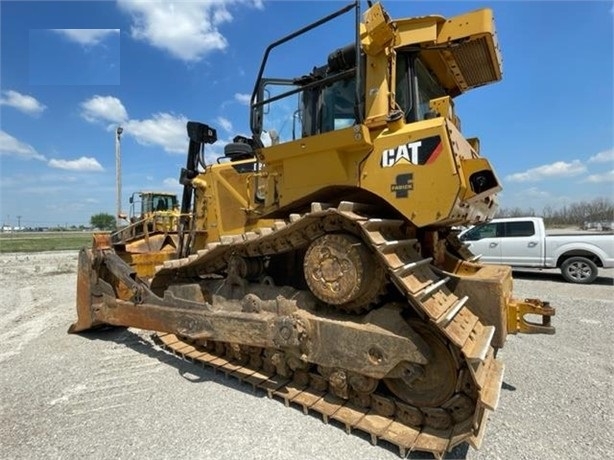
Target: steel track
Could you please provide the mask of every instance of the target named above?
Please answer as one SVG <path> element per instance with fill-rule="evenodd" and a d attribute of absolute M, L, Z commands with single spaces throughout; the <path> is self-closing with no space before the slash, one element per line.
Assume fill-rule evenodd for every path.
<path fill-rule="evenodd" d="M 220 242 L 209 244 L 206 249 L 183 259 L 168 261 L 157 269 L 151 288 L 161 290 L 178 281 L 192 280 L 204 274 L 223 273 L 229 256 L 259 257 L 303 247 L 317 237 L 332 231 L 348 231 L 360 236 L 372 249 L 386 268 L 389 279 L 406 298 L 408 305 L 446 343 L 456 360 L 457 386 L 449 399 L 436 407 L 414 407 L 378 388 L 367 402 L 341 399 L 331 393 L 315 370 L 307 378 L 293 379 L 264 371 L 259 364 L 239 363 L 224 353 L 217 353 L 184 341 L 172 334 L 161 334 L 157 336 L 165 348 L 182 357 L 223 372 L 264 391 L 270 396 L 301 406 L 305 412 L 313 411 L 321 414 L 325 422 L 332 419 L 342 423 L 348 432 L 357 429 L 370 435 L 374 445 L 380 438 L 398 447 L 401 457 L 413 450 L 431 452 L 437 459 L 457 445 L 467 441 L 476 449 L 482 441 L 489 412 L 496 409 L 503 376 L 503 364 L 495 358 L 490 342 L 494 332 L 494 326 L 486 326 L 469 310 L 470 299 L 457 297 L 447 286 L 448 278 L 439 276 L 430 266 L 431 260 L 420 255 L 418 240 L 405 238 L 402 221 L 369 217 L 378 214 L 371 206 L 343 201 L 337 208 L 314 202 L 311 212 L 303 215 L 292 214 L 288 221 L 278 221 L 273 227 L 231 237 L 223 237 Z"/>

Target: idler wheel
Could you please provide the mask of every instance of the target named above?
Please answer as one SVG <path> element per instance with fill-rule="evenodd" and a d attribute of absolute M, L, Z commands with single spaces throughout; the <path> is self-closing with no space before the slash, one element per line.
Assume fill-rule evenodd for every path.
<path fill-rule="evenodd" d="M 425 366 L 419 367 L 408 365 L 404 374 L 401 378 L 385 378 L 384 382 L 397 397 L 409 404 L 422 408 L 426 407 L 437 408 L 453 396 L 457 385 L 458 373 L 455 359 L 451 351 L 435 331 L 428 326 L 418 321 L 409 321 L 410 325 L 422 338 L 430 348 L 431 354 L 429 361 Z"/>
<path fill-rule="evenodd" d="M 304 267 L 305 279 L 311 291 L 318 299 L 339 309 L 348 312 L 360 312 L 368 309 L 370 305 L 376 301 L 378 296 L 383 290 L 385 282 L 385 271 L 375 258 L 374 254 L 356 236 L 348 234 L 327 234 L 313 241 L 306 252 L 304 259 Z"/>

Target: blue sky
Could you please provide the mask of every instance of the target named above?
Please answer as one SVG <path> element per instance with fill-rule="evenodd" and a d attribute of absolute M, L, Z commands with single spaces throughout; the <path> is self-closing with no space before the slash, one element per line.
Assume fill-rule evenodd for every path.
<path fill-rule="evenodd" d="M 247 101 L 266 45 L 344 5 L 348 2 L 314 1 L 218 0 L 215 4 L 199 1 L 156 2 L 123 0 L 94 2 L 78 1 L 0 1 L 1 36 L 0 107 L 0 223 L 26 226 L 87 225 L 91 215 L 100 212 L 115 213 L 115 178 L 114 129 L 122 124 L 123 211 L 127 211 L 129 194 L 140 189 L 180 190 L 177 179 L 187 151 L 186 120 L 200 120 L 217 128 L 220 140 L 208 150 L 213 158 L 235 134 L 249 134 Z M 613 78 L 613 2 L 500 1 L 480 2 L 387 1 L 383 4 L 393 18 L 434 14 L 450 16 L 485 6 L 494 9 L 504 68 L 504 81 L 463 94 L 455 102 L 466 137 L 480 136 L 482 154 L 491 160 L 505 188 L 500 197 L 501 206 L 541 209 L 601 196 L 614 197 Z M 299 76 L 322 64 L 330 50 L 350 42 L 353 32 L 349 20 L 338 23 L 344 30 L 327 27 L 296 44 L 296 51 L 272 56 L 276 76 Z"/>

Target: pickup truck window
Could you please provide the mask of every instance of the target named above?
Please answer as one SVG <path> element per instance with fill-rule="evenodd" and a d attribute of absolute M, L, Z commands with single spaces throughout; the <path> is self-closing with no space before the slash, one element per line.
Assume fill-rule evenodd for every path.
<path fill-rule="evenodd" d="M 531 221 L 518 221 L 516 222 L 507 222 L 505 225 L 505 231 L 503 236 L 510 237 L 524 237 L 533 236 L 535 233 L 534 223 Z"/>
<path fill-rule="evenodd" d="M 490 223 L 482 225 L 473 228 L 463 235 L 462 240 L 465 241 L 476 241 L 485 238 L 492 238 L 496 237 L 501 236 L 502 228 L 502 224 L 496 223 Z"/>

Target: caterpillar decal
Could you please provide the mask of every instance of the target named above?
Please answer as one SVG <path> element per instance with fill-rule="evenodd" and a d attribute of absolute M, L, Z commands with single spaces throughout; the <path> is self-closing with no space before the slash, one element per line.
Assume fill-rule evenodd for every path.
<path fill-rule="evenodd" d="M 382 154 L 381 165 L 383 168 L 392 167 L 399 163 L 407 163 L 417 165 L 422 165 L 434 162 L 442 148 L 440 136 L 432 136 L 427 138 L 412 142 L 399 145 L 390 149 L 383 150 Z"/>

